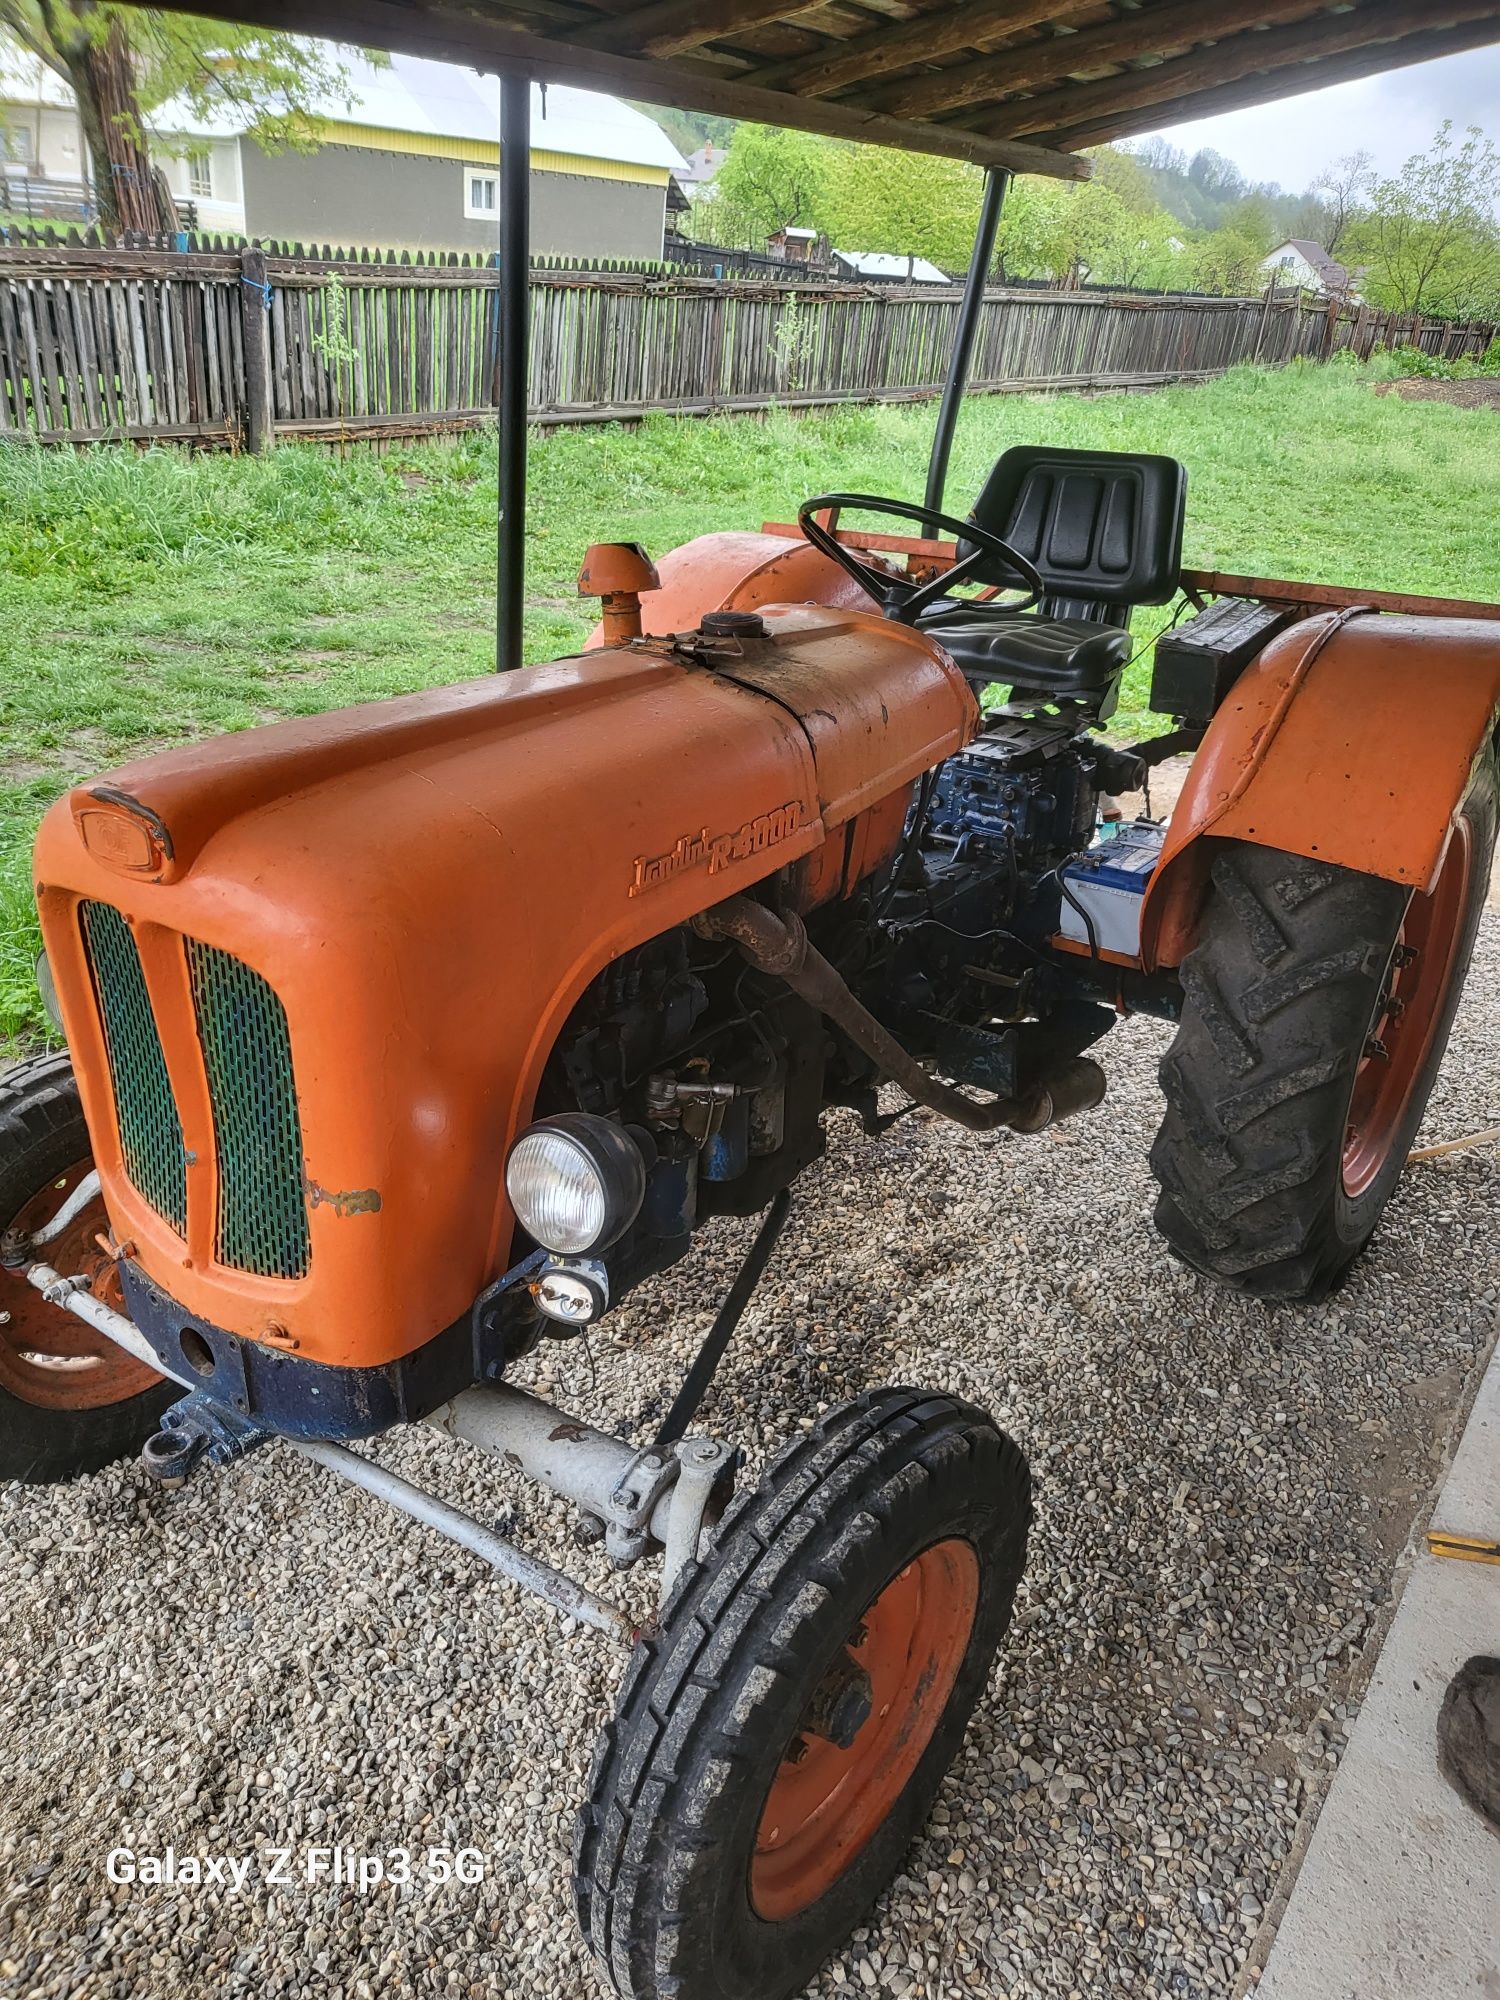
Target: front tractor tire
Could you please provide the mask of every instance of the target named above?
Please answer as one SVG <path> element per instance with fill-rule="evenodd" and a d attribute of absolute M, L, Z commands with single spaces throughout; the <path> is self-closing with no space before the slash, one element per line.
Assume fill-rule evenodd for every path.
<path fill-rule="evenodd" d="M 656 1633 L 638 1643 L 612 1722 L 601 1735 L 575 1848 L 575 1889 L 582 1930 L 622 2000 L 779 2000 L 803 1988 L 821 1962 L 868 1913 L 924 1819 L 990 1675 L 1024 1563 L 1031 1494 L 1024 1457 L 981 1411 L 944 1395 L 889 1388 L 833 1410 L 774 1462 L 757 1488 L 731 1507 L 706 1558 L 683 1574 Z"/>
<path fill-rule="evenodd" d="M 1194 1268 L 1255 1296 L 1315 1301 L 1336 1285 L 1369 1240 L 1399 1178 L 1446 1049 L 1482 911 L 1496 834 L 1497 786 L 1494 759 L 1485 757 L 1464 802 L 1432 893 L 1411 893 L 1397 883 L 1253 844 L 1224 842 L 1215 857 L 1199 942 L 1182 963 L 1182 1024 L 1159 1070 L 1167 1108 L 1150 1159 L 1161 1189 L 1154 1220 L 1171 1247 Z"/>
<path fill-rule="evenodd" d="M 137 1452 L 181 1390 L 62 1308 L 47 1303 L 20 1272 L 0 1268 L 0 1479 L 46 1484 L 98 1469 L 112 1460 Z M 55 1054 L 18 1063 L 0 1078 L 0 1228 L 36 1229 L 48 1221 L 92 1164 L 91 1145 L 67 1055 Z M 106 1303 L 121 1306 L 114 1266 L 98 1242 L 109 1227 L 102 1202 L 97 1195 L 44 1250 L 47 1260 L 65 1276 L 87 1273 Z"/>

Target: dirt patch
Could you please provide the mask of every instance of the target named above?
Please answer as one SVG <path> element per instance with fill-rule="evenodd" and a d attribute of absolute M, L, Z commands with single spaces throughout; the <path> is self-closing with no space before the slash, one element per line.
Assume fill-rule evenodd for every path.
<path fill-rule="evenodd" d="M 1377 394 L 1395 394 L 1406 400 L 1427 400 L 1447 403 L 1461 408 L 1500 410 L 1500 378 L 1478 378 L 1463 380 L 1443 380 L 1420 377 L 1409 377 L 1374 385 Z"/>

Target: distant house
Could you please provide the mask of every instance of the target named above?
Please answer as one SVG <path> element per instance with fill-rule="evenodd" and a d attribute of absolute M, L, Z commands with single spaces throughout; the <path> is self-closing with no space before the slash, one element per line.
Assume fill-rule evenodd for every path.
<path fill-rule="evenodd" d="M 58 76 L 35 58 L 0 40 L 0 210 L 25 205 L 19 190 L 33 185 L 54 184 L 76 190 L 81 201 L 88 168 L 86 149 L 71 92 Z"/>
<path fill-rule="evenodd" d="M 1353 276 L 1345 265 L 1332 257 L 1317 243 L 1308 239 L 1287 239 L 1272 250 L 1262 262 L 1261 269 L 1280 283 L 1295 284 L 1304 290 L 1330 297 L 1352 297 Z"/>
<path fill-rule="evenodd" d="M 926 259 L 901 254 L 865 252 L 834 249 L 831 254 L 832 267 L 836 275 L 848 278 L 856 277 L 879 283 L 910 282 L 930 284 L 950 284 L 949 276 Z"/>
<path fill-rule="evenodd" d="M 711 141 L 707 141 L 687 156 L 684 170 L 676 176 L 688 197 L 693 198 L 713 181 L 727 157 L 727 149 Z"/>
<path fill-rule="evenodd" d="M 352 104 L 329 102 L 318 117 L 316 151 L 267 153 L 247 134 L 246 122 L 228 106 L 205 121 L 176 100 L 159 108 L 149 121 L 160 138 L 155 150 L 175 196 L 192 202 L 200 227 L 263 238 L 386 248 L 494 249 L 498 237 L 498 79 L 423 59 L 396 55 L 387 68 L 351 61 Z M 533 249 L 545 255 L 660 258 L 671 178 L 686 170 L 682 159 L 655 121 L 618 99 L 559 85 L 533 86 L 530 174 Z M 45 102 L 22 129 L 36 132 L 37 165 L 52 178 L 78 181 L 87 171 L 69 92 L 46 71 Z M 8 72 L 0 69 L 0 125 L 13 133 L 27 107 L 7 91 Z"/>

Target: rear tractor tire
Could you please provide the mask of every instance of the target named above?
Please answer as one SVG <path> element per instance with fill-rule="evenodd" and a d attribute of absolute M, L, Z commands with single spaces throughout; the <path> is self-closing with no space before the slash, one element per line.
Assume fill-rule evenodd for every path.
<path fill-rule="evenodd" d="M 47 1484 L 98 1469 L 112 1460 L 134 1454 L 156 1429 L 163 1411 L 182 1391 L 65 1310 L 46 1302 L 21 1273 L 0 1268 L 0 1478 Z M 90 1141 L 69 1059 L 58 1053 L 22 1062 L 0 1077 L 0 1229 L 43 1226 L 92 1166 Z M 97 1240 L 109 1228 L 102 1201 L 96 1196 L 45 1250 L 46 1260 L 64 1275 L 90 1274 L 98 1295 L 119 1306 L 113 1262 Z"/>
<path fill-rule="evenodd" d="M 1399 1178 L 1446 1049 L 1482 912 L 1496 834 L 1497 784 L 1494 759 L 1485 757 L 1461 809 L 1432 893 L 1413 893 L 1394 882 L 1248 843 L 1221 843 L 1199 940 L 1182 964 L 1183 1015 L 1160 1072 L 1167 1108 L 1150 1159 L 1161 1189 L 1154 1220 L 1169 1244 L 1191 1267 L 1268 1300 L 1317 1300 L 1338 1283 L 1369 1240 Z"/>
<path fill-rule="evenodd" d="M 728 1510 L 709 1555 L 683 1575 L 664 1611 L 660 1630 L 637 1645 L 613 1721 L 601 1734 L 575 1847 L 575 1890 L 581 1926 L 607 1977 L 624 2000 L 785 2000 L 868 1913 L 924 1819 L 988 1679 L 1021 1576 L 1030 1511 L 1029 1475 L 1021 1452 L 977 1409 L 944 1395 L 889 1388 L 832 1411 L 774 1462 L 758 1487 Z"/>

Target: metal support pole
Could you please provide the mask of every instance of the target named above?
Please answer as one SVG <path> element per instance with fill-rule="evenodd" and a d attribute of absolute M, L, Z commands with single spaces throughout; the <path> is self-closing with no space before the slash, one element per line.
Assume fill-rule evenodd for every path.
<path fill-rule="evenodd" d="M 971 261 L 960 304 L 954 342 L 939 410 L 928 470 L 924 501 L 927 508 L 942 511 L 948 466 L 958 414 L 967 383 L 999 217 L 1011 177 L 1008 170 L 992 166 L 987 168 Z"/>
<path fill-rule="evenodd" d="M 497 671 L 508 671 L 521 666 L 525 575 L 525 514 L 528 393 L 530 81 L 527 77 L 508 73 L 501 78 L 500 148 L 499 387 L 499 515 L 497 577 Z"/>

